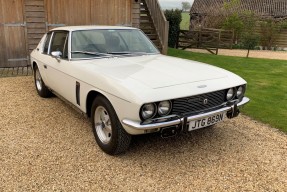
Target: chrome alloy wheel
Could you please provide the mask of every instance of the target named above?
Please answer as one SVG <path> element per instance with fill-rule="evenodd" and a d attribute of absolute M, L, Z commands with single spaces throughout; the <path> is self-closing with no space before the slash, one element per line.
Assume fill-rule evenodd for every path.
<path fill-rule="evenodd" d="M 40 91 L 42 90 L 42 79 L 38 68 L 35 72 L 35 76 L 36 86 L 39 92 Z"/>
<path fill-rule="evenodd" d="M 100 106 L 99 105 L 96 109 L 94 116 L 95 128 L 97 135 L 100 140 L 103 144 L 108 144 L 110 141 L 112 136 L 112 132 L 111 121 L 109 115 L 107 111 L 104 107 Z"/>

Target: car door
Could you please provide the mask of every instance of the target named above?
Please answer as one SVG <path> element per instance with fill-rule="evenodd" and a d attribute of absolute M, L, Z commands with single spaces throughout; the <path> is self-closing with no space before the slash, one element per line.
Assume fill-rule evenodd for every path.
<path fill-rule="evenodd" d="M 46 65 L 44 65 L 44 69 L 48 80 L 48 86 L 55 92 L 76 105 L 76 96 L 75 92 L 76 88 L 76 79 L 69 73 L 73 70 L 68 57 L 68 52 L 69 32 L 67 31 L 55 31 L 52 36 L 50 45 L 49 49 L 49 53 L 47 56 Z M 53 53 L 60 53 L 59 57 L 53 56 Z"/>
<path fill-rule="evenodd" d="M 50 56 L 48 55 L 49 47 L 51 39 L 53 33 L 51 32 L 50 32 L 46 34 L 44 38 L 45 38 L 42 47 L 38 45 L 37 49 L 36 49 L 39 54 L 37 55 L 37 59 L 33 58 L 35 59 L 37 63 L 37 67 L 39 68 L 41 76 L 45 84 L 49 87 L 49 84 L 48 79 L 46 75 L 46 71 L 44 67 L 44 66 L 46 67 L 48 62 L 47 61 Z"/>

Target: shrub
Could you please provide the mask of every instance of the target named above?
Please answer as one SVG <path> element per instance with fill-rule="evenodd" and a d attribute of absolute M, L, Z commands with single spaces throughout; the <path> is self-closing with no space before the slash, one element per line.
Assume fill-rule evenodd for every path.
<path fill-rule="evenodd" d="M 224 16 L 222 26 L 223 29 L 232 30 L 234 31 L 234 37 L 233 41 L 237 43 L 237 42 L 239 39 L 242 31 L 244 27 L 244 23 L 242 17 L 242 11 L 240 8 L 241 1 L 239 0 L 232 0 L 228 1 L 224 1 L 223 8 L 223 14 Z"/>
<path fill-rule="evenodd" d="M 241 42 L 244 47 L 244 48 L 248 50 L 246 58 L 247 57 L 249 57 L 249 52 L 255 48 L 256 45 L 257 47 L 259 40 L 259 36 L 255 29 L 256 24 L 257 20 L 257 17 L 254 12 L 248 11 L 246 11 L 242 13 L 242 18 L 243 26 L 240 38 Z"/>
<path fill-rule="evenodd" d="M 275 21 L 273 18 L 270 18 L 260 22 L 261 36 L 261 44 L 263 47 L 263 49 L 266 49 L 271 50 L 280 33 L 280 23 Z"/>
<path fill-rule="evenodd" d="M 169 22 L 169 35 L 168 46 L 173 48 L 175 47 L 177 42 L 178 36 L 180 29 L 180 24 L 182 20 L 181 10 L 177 9 L 173 10 L 173 9 L 171 10 L 166 10 L 165 13 L 166 18 Z"/>
<path fill-rule="evenodd" d="M 244 48 L 248 50 L 246 58 L 247 57 L 249 57 L 249 54 L 250 50 L 254 50 L 255 46 L 259 45 L 258 44 L 259 39 L 257 34 L 243 33 L 241 37 L 241 41 L 244 47 Z"/>
<path fill-rule="evenodd" d="M 233 40 L 237 40 L 240 35 L 242 30 L 244 26 L 244 24 L 241 18 L 238 13 L 232 13 L 234 14 L 227 16 L 229 17 L 226 17 L 224 22 L 223 24 L 223 28 L 227 30 L 234 30 L 235 37 L 234 37 L 235 39 Z"/>
<path fill-rule="evenodd" d="M 280 29 L 282 30 L 283 29 L 287 29 L 287 20 L 283 20 L 285 21 L 281 21 L 280 24 Z"/>

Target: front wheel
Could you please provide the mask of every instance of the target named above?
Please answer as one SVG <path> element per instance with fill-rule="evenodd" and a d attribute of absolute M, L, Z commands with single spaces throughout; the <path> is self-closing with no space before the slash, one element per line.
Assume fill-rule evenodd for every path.
<path fill-rule="evenodd" d="M 98 96 L 94 101 L 92 105 L 92 113 L 91 118 L 93 129 L 94 135 L 98 145 L 106 154 L 114 155 L 122 153 L 126 151 L 130 145 L 131 137 L 124 129 L 121 124 L 117 116 L 115 111 L 110 103 L 106 98 L 102 96 Z"/>
<path fill-rule="evenodd" d="M 34 68 L 34 79 L 35 85 L 38 95 L 44 98 L 48 98 L 52 96 L 53 95 L 51 91 L 46 86 L 43 80 L 38 67 L 36 65 Z"/>

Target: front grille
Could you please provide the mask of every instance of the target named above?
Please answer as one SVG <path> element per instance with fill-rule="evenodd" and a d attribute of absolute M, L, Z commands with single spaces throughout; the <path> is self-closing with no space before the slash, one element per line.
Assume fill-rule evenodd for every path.
<path fill-rule="evenodd" d="M 220 90 L 222 91 L 218 91 L 189 97 L 181 98 L 173 100 L 173 108 L 171 114 L 179 114 L 192 113 L 207 110 L 214 107 L 221 105 L 225 100 L 225 90 Z M 203 103 L 205 99 L 207 99 L 207 103 Z"/>

